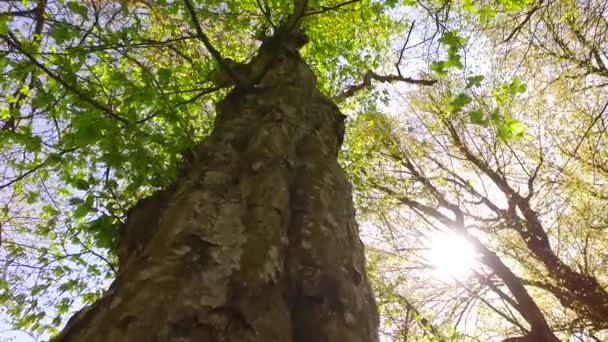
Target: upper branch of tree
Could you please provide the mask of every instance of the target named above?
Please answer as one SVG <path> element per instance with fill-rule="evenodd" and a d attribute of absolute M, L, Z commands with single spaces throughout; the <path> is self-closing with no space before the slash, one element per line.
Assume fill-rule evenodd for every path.
<path fill-rule="evenodd" d="M 272 13 L 270 8 L 266 0 L 264 0 L 264 2 L 262 5 L 261 0 L 256 0 L 258 7 L 264 16 L 267 21 L 274 30 L 276 30 L 276 27 L 272 20 Z"/>
<path fill-rule="evenodd" d="M 497 276 L 501 278 L 509 290 L 516 299 L 518 304 L 515 308 L 531 326 L 531 331 L 540 333 L 556 342 L 559 341 L 553 334 L 543 314 L 533 299 L 525 288 L 519 277 L 504 264 L 498 255 L 489 249 L 476 237 L 467 232 L 462 223 L 452 220 L 436 209 L 420 203 L 407 197 L 401 196 L 391 189 L 375 183 L 375 186 L 396 198 L 402 203 L 424 214 L 432 217 L 463 234 L 467 241 L 471 242 L 476 249 L 482 256 L 482 261 L 495 272 Z"/>
<path fill-rule="evenodd" d="M 319 14 L 320 14 L 335 10 L 348 5 L 360 2 L 362 0 L 351 0 L 332 6 L 321 6 L 321 8 L 320 9 L 307 12 L 303 15 L 308 16 Z"/>
<path fill-rule="evenodd" d="M 218 63 L 219 68 L 225 71 L 232 80 L 234 84 L 240 87 L 244 85 L 244 80 L 241 79 L 233 68 L 214 46 L 212 44 L 202 28 L 201 24 L 193 4 L 191 0 L 184 0 L 186 6 L 188 10 L 193 24 L 197 33 L 197 37 L 201 40 L 211 55 L 214 60 Z"/>
<path fill-rule="evenodd" d="M 87 95 L 77 87 L 69 83 L 56 74 L 35 58 L 31 53 L 27 51 L 10 31 L 8 34 L 0 36 L 7 44 L 15 49 L 25 56 L 31 62 L 48 76 L 64 87 L 65 89 L 74 94 L 79 98 L 105 113 L 109 117 L 121 122 L 126 125 L 128 125 L 129 121 L 114 112 L 110 107 Z"/>
<path fill-rule="evenodd" d="M 543 0 L 541 0 L 540 2 L 529 11 L 526 14 L 524 20 L 519 23 L 503 41 L 503 44 L 507 42 L 517 35 L 520 32 L 524 25 L 529 22 L 531 18 L 534 14 L 536 12 L 543 6 Z"/>
<path fill-rule="evenodd" d="M 529 198 L 522 196 L 510 187 L 505 178 L 497 173 L 483 161 L 475 156 L 460 137 L 452 123 L 446 121 L 452 140 L 470 162 L 491 179 L 506 195 L 510 208 L 507 212 L 507 221 L 513 229 L 517 231 L 530 251 L 546 268 L 550 277 L 561 284 L 567 290 L 577 294 L 576 299 L 580 305 L 574 305 L 568 306 L 578 313 L 593 322 L 598 326 L 608 326 L 608 294 L 600 285 L 594 277 L 581 274 L 575 271 L 558 257 L 552 249 L 549 239 L 537 212 L 531 207 Z M 520 219 L 515 210 L 517 206 L 525 220 Z"/>
<path fill-rule="evenodd" d="M 27 97 L 26 93 L 21 92 L 20 89 L 16 89 L 13 95 L 16 99 L 14 102 L 9 104 L 9 110 L 12 114 L 6 121 L 0 130 L 11 130 L 17 127 L 19 123 L 18 115 L 24 103 L 25 98 Z M 37 5 L 30 13 L 32 13 L 36 15 L 34 30 L 32 45 L 36 47 L 39 47 L 42 37 L 42 31 L 44 27 L 44 13 L 46 9 L 46 0 L 38 0 Z M 31 89 L 39 82 L 34 71 L 23 76 L 21 83 L 25 83 L 28 77 L 30 78 L 29 87 Z"/>
<path fill-rule="evenodd" d="M 544 162 L 544 157 L 541 150 L 540 159 L 532 174 L 528 179 L 528 193 L 526 197 L 527 200 L 529 200 L 534 196 L 535 190 L 534 184 L 539 174 L 539 172 Z"/>
<path fill-rule="evenodd" d="M 579 149 L 583 143 L 587 138 L 592 129 L 603 115 L 608 108 L 608 101 L 607 101 L 599 112 L 593 119 L 590 125 L 588 126 L 583 135 L 579 140 L 573 151 L 574 152 L 568 153 L 569 157 L 564 164 L 560 168 L 561 170 L 565 169 L 566 165 L 570 162 L 572 158 L 577 155 Z"/>
<path fill-rule="evenodd" d="M 482 296 L 476 293 L 474 293 L 464 284 L 461 285 L 466 290 L 471 293 L 479 300 L 499 315 L 512 324 L 518 327 L 523 333 L 528 333 L 528 329 L 526 328 L 519 322 L 514 318 L 512 313 L 509 309 L 508 314 L 499 309 Z M 510 305 L 517 310 L 519 304 L 509 296 L 503 291 L 499 289 L 497 285 L 490 279 L 483 275 L 476 272 L 475 274 L 482 284 L 482 285 L 487 286 L 501 298 L 502 300 Z"/>
<path fill-rule="evenodd" d="M 50 159 L 51 158 L 46 158 L 48 159 L 44 161 L 33 167 L 9 181 L 3 184 L 0 184 L 0 190 L 8 187 L 22 180 L 28 176 L 32 174 L 49 163 Z M 73 152 L 77 150 L 77 148 L 73 148 L 71 149 L 62 151 L 58 153 L 59 156 L 63 155 L 67 153 Z"/>
<path fill-rule="evenodd" d="M 478 190 L 474 188 L 472 184 L 457 173 L 451 170 L 438 160 L 432 157 L 427 157 L 430 159 L 441 169 L 449 173 L 458 182 L 454 181 L 453 183 L 457 183 L 459 187 L 463 188 L 466 191 L 479 199 L 481 203 L 485 204 L 488 208 L 494 212 L 499 215 L 505 215 L 506 210 L 502 209 L 497 205 L 491 201 L 487 195 L 481 194 Z M 450 177 L 445 179 L 449 181 Z"/>
<path fill-rule="evenodd" d="M 23 16 L 30 15 L 34 13 L 35 13 L 35 7 L 34 9 L 15 11 L 4 12 L 0 12 L 0 17 L 6 17 Z"/>
<path fill-rule="evenodd" d="M 405 297 L 401 295 L 397 294 L 398 298 L 405 303 L 406 309 L 412 313 L 416 317 L 421 317 L 417 322 L 421 328 L 440 340 L 443 338 L 445 338 L 441 332 L 434 324 L 421 314 L 421 312 Z"/>
<path fill-rule="evenodd" d="M 304 16 L 308 7 L 309 0 L 293 0 L 294 6 L 294 10 L 283 25 L 281 25 L 281 31 L 283 31 L 279 33 L 284 33 L 289 34 L 293 32 L 298 30 L 300 25 L 301 20 Z"/>
<path fill-rule="evenodd" d="M 412 23 L 409 30 L 405 41 L 400 51 L 398 60 L 395 64 L 395 66 L 397 70 L 398 76 L 403 77 L 401 72 L 400 65 L 403 58 L 404 53 L 409 42 L 410 37 L 415 25 L 415 21 L 412 21 Z"/>
<path fill-rule="evenodd" d="M 339 102 L 343 101 L 348 98 L 352 96 L 357 92 L 363 89 L 369 88 L 372 84 L 372 80 L 378 81 L 384 83 L 391 83 L 399 81 L 408 83 L 412 84 L 416 84 L 428 86 L 434 85 L 437 81 L 435 80 L 423 80 L 415 79 L 408 77 L 404 77 L 400 75 L 380 75 L 370 70 L 368 70 L 364 76 L 361 83 L 349 86 L 346 90 L 341 93 L 333 98 L 334 101 Z"/>

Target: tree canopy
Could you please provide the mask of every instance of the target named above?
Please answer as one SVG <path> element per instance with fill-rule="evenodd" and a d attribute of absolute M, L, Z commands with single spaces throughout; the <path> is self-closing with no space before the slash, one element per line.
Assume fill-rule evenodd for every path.
<path fill-rule="evenodd" d="M 535 0 L 309 0 L 301 23 L 308 40 L 301 53 L 315 73 L 322 91 L 348 113 L 346 138 L 339 158 L 354 184 L 354 195 L 381 317 L 382 337 L 389 341 L 486 341 L 547 331 L 561 340 L 600 341 L 608 338 L 608 213 L 608 158 L 604 144 L 608 138 L 608 4 L 603 1 Z M 211 132 L 216 103 L 231 88 L 217 73 L 229 63 L 235 73 L 286 20 L 301 1 L 273 0 L 85 0 L 11 0 L 0 2 L 0 258 L 0 313 L 7 328 L 25 331 L 38 339 L 55 334 L 77 308 L 95 301 L 116 275 L 118 229 L 137 200 L 170 185 L 193 156 L 191 149 Z"/>

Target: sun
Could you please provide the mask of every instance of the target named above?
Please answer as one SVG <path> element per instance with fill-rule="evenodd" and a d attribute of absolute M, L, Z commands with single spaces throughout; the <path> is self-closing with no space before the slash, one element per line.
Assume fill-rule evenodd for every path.
<path fill-rule="evenodd" d="M 442 233 L 433 234 L 429 239 L 429 247 L 424 256 L 433 268 L 433 275 L 440 280 L 459 279 L 465 278 L 471 274 L 474 269 L 478 266 L 478 254 L 474 247 L 460 235 L 453 233 Z"/>

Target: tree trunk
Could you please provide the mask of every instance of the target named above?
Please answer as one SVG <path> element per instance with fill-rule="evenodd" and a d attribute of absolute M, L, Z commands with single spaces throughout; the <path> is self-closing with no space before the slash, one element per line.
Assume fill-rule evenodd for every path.
<path fill-rule="evenodd" d="M 120 247 L 120 272 L 104 298 L 74 316 L 55 341 L 114 341 L 223 341 L 364 342 L 377 341 L 377 312 L 365 270 L 363 246 L 358 236 L 350 185 L 336 160 L 343 131 L 343 117 L 336 106 L 318 91 L 313 73 L 296 51 L 276 46 L 275 56 L 256 88 L 234 90 L 218 105 L 214 132 L 198 148 L 197 157 L 172 187 L 140 202 L 129 214 Z"/>

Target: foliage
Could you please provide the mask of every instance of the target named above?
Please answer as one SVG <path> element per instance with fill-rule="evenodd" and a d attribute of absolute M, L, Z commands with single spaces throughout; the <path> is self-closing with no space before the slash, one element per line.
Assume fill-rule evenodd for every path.
<path fill-rule="evenodd" d="M 409 91 L 407 97 L 395 96 L 373 123 L 357 120 L 353 124 L 347 147 L 371 145 L 375 153 L 357 160 L 364 172 L 351 167 L 361 208 L 364 203 L 365 228 L 372 251 L 372 273 L 377 284 L 381 313 L 390 318 L 384 332 L 395 340 L 403 340 L 404 332 L 414 339 L 425 335 L 425 324 L 406 320 L 409 305 L 428 316 L 432 325 L 445 329 L 452 327 L 468 340 L 487 340 L 528 334 L 538 322 L 530 317 L 530 311 L 519 308 L 524 301 L 540 308 L 543 320 L 561 340 L 597 341 L 606 339 L 607 322 L 598 303 L 606 301 L 607 262 L 601 249 L 606 248 L 605 213 L 605 154 L 602 147 L 606 138 L 605 122 L 607 105 L 605 63 L 607 26 L 593 20 L 606 11 L 600 2 L 590 2 L 585 13 L 573 3 L 501 3 L 504 11 L 497 7 L 491 21 L 478 19 L 480 3 L 463 2 L 461 13 L 450 7 L 451 20 L 439 21 L 446 29 L 439 43 L 448 47 L 464 44 L 457 53 L 465 61 L 462 71 L 456 68 L 435 73 L 443 78 L 434 87 Z M 443 234 L 467 239 L 479 257 L 465 272 L 437 275 L 428 252 Z M 458 35 L 467 40 L 455 40 L 451 23 L 459 23 Z M 518 288 L 529 294 L 533 302 L 522 296 Z M 471 44 L 486 41 L 481 50 Z M 459 259 L 457 255 L 444 255 L 445 259 Z M 526 7 L 524 14 L 511 14 Z M 585 295 L 594 300 L 585 303 Z"/>
<path fill-rule="evenodd" d="M 3 272 L 0 306 L 9 308 L 3 315 L 14 327 L 37 333 L 54 332 L 77 307 L 94 301 L 115 274 L 118 231 L 127 210 L 138 199 L 168 185 L 179 173 L 179 165 L 193 155 L 193 149 L 212 128 L 215 103 L 226 91 L 215 88 L 210 78 L 216 63 L 197 36 L 183 1 L 47 1 L 11 1 L 0 4 L 0 140 L 3 174 L 0 184 L 3 211 L 1 215 Z M 311 41 L 304 52 L 307 59 L 315 68 L 323 89 L 329 93 L 337 92 L 345 82 L 354 82 L 365 70 L 377 67 L 389 34 L 398 34 L 402 25 L 386 14 L 389 3 L 360 1 L 330 9 L 341 4 L 336 1 L 311 1 L 304 25 Z M 197 5 L 198 18 L 223 57 L 241 61 L 249 60 L 262 40 L 291 12 L 289 1 L 234 1 L 203 1 Z"/>
<path fill-rule="evenodd" d="M 519 284 L 530 294 L 550 328 L 561 338 L 601 339 L 608 323 L 593 312 L 599 310 L 566 285 L 569 280 L 586 281 L 601 304 L 608 280 L 606 220 L 606 127 L 608 32 L 604 2 L 504 0 L 484 1 L 309 0 L 303 26 L 311 42 L 301 50 L 326 94 L 339 100 L 348 116 L 348 132 L 340 157 L 351 178 L 364 237 L 370 247 L 369 262 L 379 301 L 383 333 L 394 340 L 478 340 L 527 334 L 531 323 L 509 281 Z M 55 332 L 78 307 L 94 302 L 116 275 L 118 230 L 128 210 L 137 200 L 171 183 L 213 127 L 214 105 L 227 91 L 211 82 L 214 69 L 219 65 L 199 37 L 184 1 L 162 0 L 28 0 L 0 2 L 0 223 L 2 230 L 0 297 L 3 319 L 13 327 L 42 337 Z M 245 62 L 292 12 L 292 1 L 264 0 L 214 0 L 195 2 L 197 18 L 222 57 Z M 480 263 L 466 274 L 438 280 L 421 250 L 431 248 L 438 231 L 453 233 L 473 241 L 481 260 L 496 255 L 514 277 L 496 271 L 498 263 Z M 528 241 L 538 237 L 547 239 L 548 253 L 538 250 Z"/>

